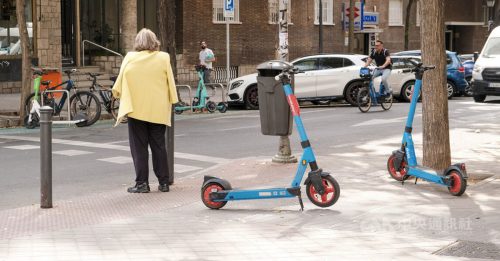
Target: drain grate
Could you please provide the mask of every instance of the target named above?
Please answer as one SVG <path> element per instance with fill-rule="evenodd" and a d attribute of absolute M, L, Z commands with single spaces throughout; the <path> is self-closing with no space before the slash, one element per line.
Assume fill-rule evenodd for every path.
<path fill-rule="evenodd" d="M 466 241 L 459 240 L 433 253 L 436 255 L 451 256 L 471 258 L 478 258 L 487 259 L 500 260 L 500 246 L 490 243 L 486 242 Z"/>

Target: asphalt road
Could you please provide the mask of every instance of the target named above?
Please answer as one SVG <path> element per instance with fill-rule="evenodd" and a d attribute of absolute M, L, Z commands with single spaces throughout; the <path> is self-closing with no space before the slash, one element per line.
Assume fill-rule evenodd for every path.
<path fill-rule="evenodd" d="M 112 121 L 102 121 L 90 127 L 81 128 L 58 126 L 53 129 L 53 181 L 54 199 L 62 198 L 67 199 L 83 195 L 103 192 L 121 187 L 125 190 L 134 180 L 134 172 L 128 148 L 127 129 L 125 125 L 114 128 Z M 260 133 L 260 124 L 259 111 L 246 111 L 237 109 L 224 113 L 184 115 L 176 116 L 175 137 L 175 178 L 181 178 L 195 174 L 221 163 L 246 157 L 265 156 L 271 157 L 277 152 L 279 137 L 265 136 Z M 394 137 L 394 149 L 398 147 L 404 127 L 408 107 L 408 103 L 395 103 L 390 111 L 383 111 L 380 107 L 374 108 L 368 113 L 361 113 L 357 108 L 339 104 L 328 106 L 302 107 L 302 116 L 310 141 L 317 155 L 329 155 L 350 150 L 354 147 L 383 138 Z M 0 190 L 3 194 L 0 198 L 0 210 L 35 204 L 39 203 L 40 192 L 39 149 L 39 130 L 11 129 L 0 129 Z M 450 128 L 488 128 L 488 124 L 497 126 L 500 115 L 500 100 L 491 99 L 482 104 L 473 103 L 472 98 L 461 97 L 452 99 L 449 104 Z M 292 152 L 300 157 L 301 148 L 296 130 L 291 135 Z M 415 117 L 414 136 L 421 134 L 421 109 Z M 156 183 L 151 165 L 150 183 Z"/>

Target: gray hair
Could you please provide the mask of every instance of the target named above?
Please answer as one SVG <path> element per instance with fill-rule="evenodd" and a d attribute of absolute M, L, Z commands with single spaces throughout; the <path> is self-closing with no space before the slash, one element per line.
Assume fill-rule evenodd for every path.
<path fill-rule="evenodd" d="M 150 30 L 146 28 L 142 28 L 138 33 L 135 39 L 134 48 L 135 51 L 142 51 L 146 50 L 153 51 L 158 51 L 160 46 L 160 43 L 155 33 Z"/>

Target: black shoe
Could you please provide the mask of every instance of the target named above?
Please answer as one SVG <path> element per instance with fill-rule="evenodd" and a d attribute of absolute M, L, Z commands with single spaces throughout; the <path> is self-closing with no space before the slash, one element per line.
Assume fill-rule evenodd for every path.
<path fill-rule="evenodd" d="M 150 188 L 148 184 L 149 183 L 137 183 L 134 187 L 130 187 L 126 190 L 130 193 L 148 193 L 150 192 Z"/>
<path fill-rule="evenodd" d="M 162 192 L 169 192 L 169 185 L 167 184 L 161 184 L 158 186 L 158 190 Z"/>

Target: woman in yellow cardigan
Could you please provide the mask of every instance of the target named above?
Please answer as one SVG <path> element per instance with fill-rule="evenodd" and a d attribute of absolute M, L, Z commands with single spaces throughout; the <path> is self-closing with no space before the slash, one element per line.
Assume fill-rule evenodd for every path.
<path fill-rule="evenodd" d="M 136 173 L 135 186 L 128 188 L 129 193 L 145 193 L 150 192 L 149 181 L 148 146 L 150 146 L 152 154 L 153 169 L 159 181 L 158 191 L 169 192 L 167 157 L 165 138 L 166 126 L 171 126 L 171 114 L 172 104 L 178 103 L 178 98 L 172 69 L 170 63 L 170 57 L 168 53 L 159 51 L 160 42 L 151 30 L 144 28 L 135 36 L 134 51 L 128 53 L 123 60 L 118 77 L 113 87 L 113 96 L 120 99 L 120 108 L 115 126 L 119 124 L 124 116 L 128 116 L 129 143 Z"/>

